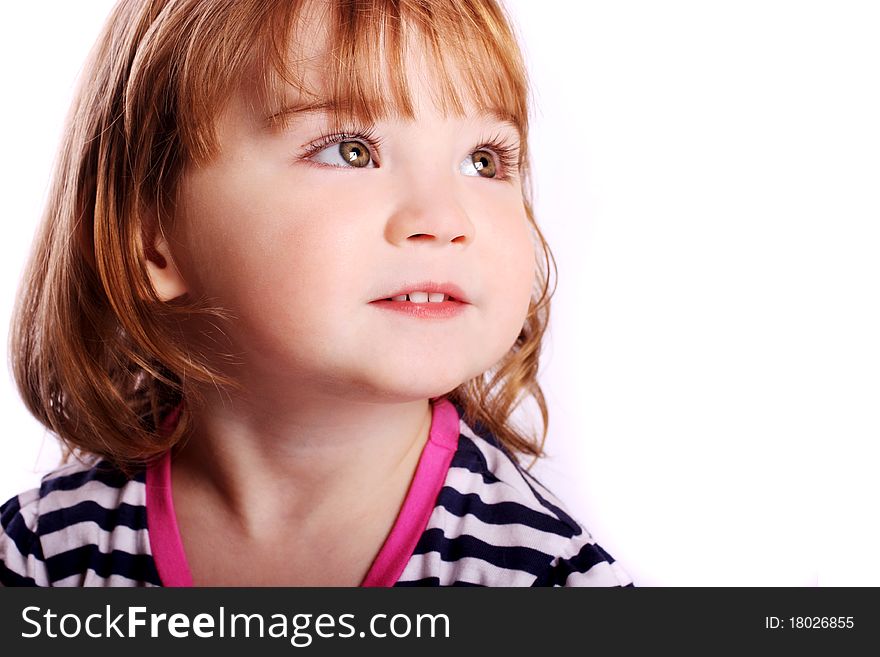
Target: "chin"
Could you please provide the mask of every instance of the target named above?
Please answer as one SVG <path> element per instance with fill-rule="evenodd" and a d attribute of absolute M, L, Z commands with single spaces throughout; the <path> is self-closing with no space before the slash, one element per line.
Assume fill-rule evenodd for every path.
<path fill-rule="evenodd" d="M 449 367 L 435 368 L 421 364 L 416 364 L 403 368 L 398 368 L 393 371 L 385 372 L 384 376 L 371 378 L 369 385 L 374 394 L 385 399 L 406 402 L 429 399 L 447 394 L 469 379 L 469 372 L 461 371 L 452 371 Z"/>

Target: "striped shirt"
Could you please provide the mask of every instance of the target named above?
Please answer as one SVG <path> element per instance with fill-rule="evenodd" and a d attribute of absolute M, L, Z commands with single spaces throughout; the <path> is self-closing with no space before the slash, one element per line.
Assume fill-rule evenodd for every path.
<path fill-rule="evenodd" d="M 433 400 L 431 430 L 399 514 L 360 586 L 633 586 L 630 577 L 571 515 L 554 495 L 517 462 L 492 434 L 463 422 L 459 408 L 444 398 Z M 11 586 L 192 586 L 192 578 L 174 512 L 170 481 L 170 454 L 128 478 L 104 459 L 66 465 L 44 476 L 40 486 L 12 498 L 0 507 L 0 585 Z"/>

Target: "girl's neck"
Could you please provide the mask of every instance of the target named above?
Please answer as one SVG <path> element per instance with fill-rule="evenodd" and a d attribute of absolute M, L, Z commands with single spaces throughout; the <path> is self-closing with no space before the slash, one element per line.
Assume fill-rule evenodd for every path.
<path fill-rule="evenodd" d="M 342 522 L 345 516 L 368 513 L 378 499 L 397 498 L 411 479 L 430 431 L 432 412 L 428 400 L 391 404 L 312 398 L 266 402 L 206 393 L 206 404 L 192 409 L 194 432 L 172 461 L 173 480 L 180 490 L 185 489 L 209 507 L 223 511 L 248 537 L 270 536 L 280 524 L 304 529 L 323 526 L 335 518 Z"/>

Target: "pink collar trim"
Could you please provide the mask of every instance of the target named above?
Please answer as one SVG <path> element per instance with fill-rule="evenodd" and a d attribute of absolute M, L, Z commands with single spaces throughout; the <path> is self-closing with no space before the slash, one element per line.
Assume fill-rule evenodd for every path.
<path fill-rule="evenodd" d="M 456 408 L 446 398 L 434 398 L 432 402 L 432 420 L 428 441 L 424 447 L 413 479 L 395 523 L 362 583 L 361 587 L 391 587 L 397 582 L 404 570 L 431 516 L 458 444 L 459 434 L 459 417 Z M 151 549 L 161 582 L 166 587 L 193 587 L 192 577 L 184 549 L 174 509 L 171 485 L 171 461 L 169 451 L 161 459 L 148 467 L 146 475 L 146 505 Z M 180 412 L 179 405 L 165 420 L 163 428 L 172 427 Z"/>
<path fill-rule="evenodd" d="M 154 559 L 161 582 L 167 587 L 193 587 L 192 576 L 185 554 L 174 510 L 170 480 L 170 456 L 167 452 L 158 463 L 147 470 L 146 491 L 147 518 L 150 543 Z"/>
<path fill-rule="evenodd" d="M 459 417 L 454 405 L 443 397 L 432 403 L 432 421 L 428 441 L 424 447 L 413 479 L 395 523 L 362 583 L 361 587 L 391 587 L 398 581 L 414 551 L 436 505 L 436 500 L 443 485 L 459 441 Z"/>

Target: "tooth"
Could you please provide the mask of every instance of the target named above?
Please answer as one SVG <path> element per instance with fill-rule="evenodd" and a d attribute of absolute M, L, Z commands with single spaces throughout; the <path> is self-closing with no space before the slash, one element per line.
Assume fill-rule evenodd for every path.
<path fill-rule="evenodd" d="M 428 302 L 428 293 L 424 292 L 413 292 L 408 295 L 411 302 L 416 303 L 424 303 Z"/>
<path fill-rule="evenodd" d="M 403 295 L 399 295 L 391 298 L 392 301 L 400 302 L 405 301 L 407 300 L 407 296 L 408 295 L 404 294 Z"/>
<path fill-rule="evenodd" d="M 429 302 L 437 303 L 438 302 L 443 302 L 445 299 L 445 294 L 441 293 L 429 293 L 428 298 Z"/>

